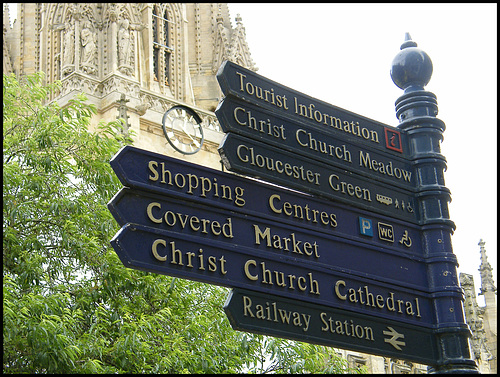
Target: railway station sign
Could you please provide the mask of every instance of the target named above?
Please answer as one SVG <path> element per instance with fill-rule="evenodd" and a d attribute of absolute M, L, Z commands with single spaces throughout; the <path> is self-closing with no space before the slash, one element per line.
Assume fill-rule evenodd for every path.
<path fill-rule="evenodd" d="M 271 111 L 235 97 L 230 96 L 222 100 L 215 112 L 223 131 L 234 133 L 284 149 L 291 152 L 329 164 L 372 179 L 405 189 L 414 190 L 416 179 L 411 162 L 401 156 L 347 140 L 343 135 L 339 135 L 326 128 L 313 127 L 304 121 L 288 117 L 277 111 Z"/>
<path fill-rule="evenodd" d="M 224 309 L 233 329 L 335 347 L 383 356 L 409 360 L 425 364 L 432 364 L 439 358 L 438 349 L 432 330 L 406 324 L 398 323 L 356 313 L 349 313 L 335 308 L 314 304 L 304 305 L 300 302 L 286 298 L 239 289 L 233 289 L 227 299 Z"/>
<path fill-rule="evenodd" d="M 319 129 L 327 130 L 336 136 L 348 141 L 379 150 L 401 156 L 406 156 L 408 148 L 406 144 L 405 135 L 401 130 L 332 105 L 304 94 L 261 76 L 250 70 L 226 60 L 221 66 L 217 74 L 217 78 L 222 91 L 225 96 L 233 96 L 267 109 L 288 119 L 304 122 Z"/>
<path fill-rule="evenodd" d="M 394 187 L 380 182 L 376 182 L 372 179 L 354 174 L 348 171 L 308 158 L 235 134 L 229 133 L 225 137 L 219 148 L 219 153 L 225 166 L 228 170 L 262 179 L 280 185 L 323 197 L 327 199 L 339 201 L 363 209 L 407 221 L 418 222 L 417 204 L 415 195 L 412 191 Z"/>

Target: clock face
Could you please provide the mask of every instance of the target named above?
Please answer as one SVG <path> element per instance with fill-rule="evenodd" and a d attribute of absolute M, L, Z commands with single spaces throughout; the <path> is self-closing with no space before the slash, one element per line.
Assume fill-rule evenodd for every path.
<path fill-rule="evenodd" d="M 183 154 L 193 154 L 199 151 L 203 145 L 204 137 L 200 117 L 194 110 L 182 105 L 177 105 L 165 112 L 162 121 L 164 134 L 168 142 L 174 149 Z"/>

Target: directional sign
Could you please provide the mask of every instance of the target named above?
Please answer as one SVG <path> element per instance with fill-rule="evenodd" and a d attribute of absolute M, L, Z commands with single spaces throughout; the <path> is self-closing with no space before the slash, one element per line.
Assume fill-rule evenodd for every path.
<path fill-rule="evenodd" d="M 389 357 L 394 357 L 431 365 L 439 359 L 438 346 L 432 330 L 406 324 L 392 322 L 357 313 L 348 313 L 342 310 L 315 304 L 304 305 L 300 302 L 280 297 L 238 289 L 233 289 L 226 301 L 224 309 L 233 329 L 335 347 Z"/>
<path fill-rule="evenodd" d="M 111 159 L 111 165 L 124 186 L 154 192 L 224 209 L 231 212 L 235 211 L 261 218 L 266 217 L 273 221 L 290 224 L 297 228 L 308 229 L 314 232 L 321 232 L 376 246 L 387 253 L 423 257 L 420 229 L 417 225 L 390 218 L 377 214 L 330 201 L 321 200 L 311 196 L 254 180 L 223 172 L 130 146 L 125 146 Z M 404 211 L 400 206 L 399 210 Z"/>
<path fill-rule="evenodd" d="M 427 270 L 424 258 L 387 252 L 381 247 L 377 247 L 321 232 L 316 232 L 291 225 L 277 223 L 272 217 L 266 216 L 259 217 L 239 212 L 229 212 L 223 208 L 213 207 L 176 197 L 170 197 L 124 188 L 108 203 L 108 208 L 119 224 L 133 223 L 218 241 L 268 253 L 273 259 L 279 259 L 283 256 L 290 256 L 305 266 L 320 266 L 335 272 L 342 272 L 387 283 L 397 287 L 403 287 L 427 291 Z"/>
<path fill-rule="evenodd" d="M 342 135 L 332 133 L 329 129 L 314 127 L 301 120 L 293 120 L 277 111 L 273 112 L 264 108 L 256 106 L 235 97 L 226 97 L 220 103 L 215 112 L 223 131 L 235 133 L 255 140 L 264 142 L 295 153 L 324 162 L 330 165 L 348 170 L 354 173 L 363 175 L 375 180 L 387 183 L 397 187 L 413 190 L 416 184 L 416 177 L 411 162 L 402 157 L 357 143 L 350 142 Z"/>
<path fill-rule="evenodd" d="M 397 155 L 405 155 L 408 149 L 404 132 L 398 129 L 370 119 L 327 103 L 306 95 L 275 82 L 231 62 L 227 61 L 220 66 L 217 76 L 223 94 L 227 96 L 234 96 L 281 114 L 287 118 L 305 122 L 320 129 L 325 129 L 341 138 L 354 143 L 358 143 Z"/>
<path fill-rule="evenodd" d="M 124 225 L 110 242 L 122 262 L 126 267 L 224 286 L 245 289 L 289 298 L 386 319 L 392 324 L 400 322 L 428 328 L 432 328 L 435 322 L 431 295 L 417 290 L 403 288 L 366 278 L 356 276 L 347 272 L 337 271 L 317 265 L 305 265 L 291 255 L 282 255 L 278 257 L 273 253 L 204 237 L 128 223 Z M 231 232 L 226 224 L 215 226 L 207 224 L 207 231 L 224 233 L 222 237 L 241 236 Z M 204 222 L 200 219 L 193 224 L 200 226 Z M 185 220 L 191 225 L 192 220 Z"/>
<path fill-rule="evenodd" d="M 410 191 L 392 187 L 386 184 L 374 182 L 368 178 L 355 175 L 347 171 L 313 160 L 234 134 L 227 134 L 219 148 L 219 152 L 226 168 L 232 171 L 260 178 L 281 185 L 349 204 L 364 209 L 408 221 L 417 221 L 418 218 L 415 195 Z"/>

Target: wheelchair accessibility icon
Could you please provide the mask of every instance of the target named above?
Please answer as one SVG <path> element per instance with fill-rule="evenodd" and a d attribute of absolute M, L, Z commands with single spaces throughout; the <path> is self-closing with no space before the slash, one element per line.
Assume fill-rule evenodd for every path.
<path fill-rule="evenodd" d="M 407 229 L 405 231 L 402 238 L 399 241 L 400 244 L 402 244 L 407 247 L 411 247 L 412 243 L 411 237 L 410 239 Z"/>

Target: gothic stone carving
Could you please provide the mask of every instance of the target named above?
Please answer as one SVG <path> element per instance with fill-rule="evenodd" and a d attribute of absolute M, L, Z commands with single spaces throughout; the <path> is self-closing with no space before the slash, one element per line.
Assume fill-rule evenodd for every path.
<path fill-rule="evenodd" d="M 131 39 L 131 32 L 129 29 L 130 23 L 128 19 L 124 19 L 119 23 L 118 38 L 118 55 L 119 69 L 121 73 L 128 75 L 132 75 L 132 68 L 130 62 L 131 50 L 132 46 Z"/>
<path fill-rule="evenodd" d="M 96 74 L 97 72 L 96 66 L 97 52 L 96 43 L 97 43 L 95 34 L 89 21 L 86 21 L 80 33 L 81 51 L 81 67 L 84 72 L 90 74 Z"/>

